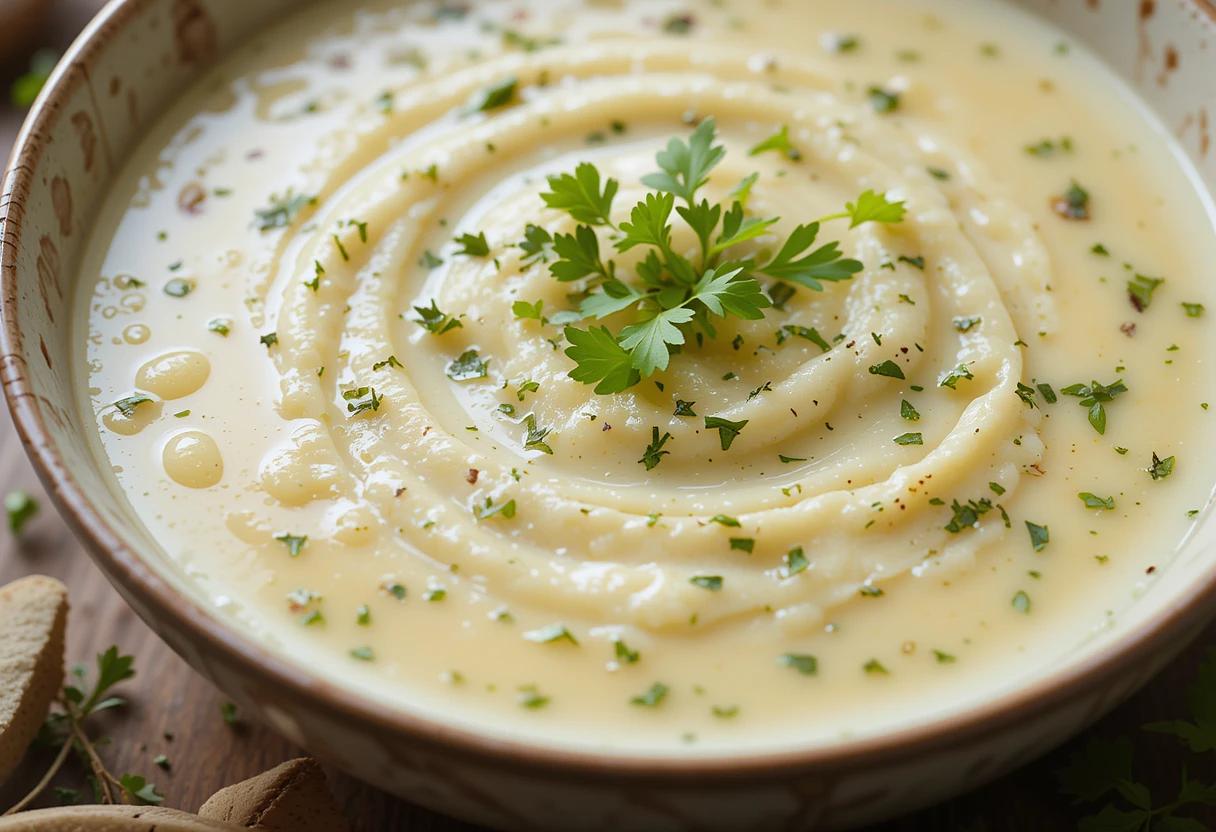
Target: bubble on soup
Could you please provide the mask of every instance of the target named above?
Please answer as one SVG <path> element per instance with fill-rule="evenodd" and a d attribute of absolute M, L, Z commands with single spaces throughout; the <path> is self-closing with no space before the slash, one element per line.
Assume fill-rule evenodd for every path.
<path fill-rule="evenodd" d="M 209 360 L 202 353 L 192 350 L 175 350 L 161 355 L 145 363 L 138 371 L 136 377 L 136 386 L 149 391 L 166 400 L 181 398 L 194 392 L 201 388 L 209 376 L 210 366 Z"/>
<path fill-rule="evenodd" d="M 165 445 L 162 457 L 165 472 L 176 482 L 189 488 L 208 488 L 218 483 L 223 476 L 223 462 L 218 445 L 212 437 L 200 431 L 191 430 L 174 435 Z"/>
<path fill-rule="evenodd" d="M 150 330 L 145 324 L 132 324 L 124 328 L 122 335 L 125 342 L 129 344 L 136 345 L 146 342 L 150 336 Z"/>

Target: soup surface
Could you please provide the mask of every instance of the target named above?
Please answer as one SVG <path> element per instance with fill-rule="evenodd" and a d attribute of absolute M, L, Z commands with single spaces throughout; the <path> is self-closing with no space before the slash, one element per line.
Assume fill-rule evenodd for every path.
<path fill-rule="evenodd" d="M 151 130 L 114 188 L 95 232 L 78 302 L 80 403 L 96 421 L 98 449 L 173 573 L 220 616 L 282 654 L 368 697 L 505 734 L 655 753 L 829 742 L 934 718 L 989 699 L 1093 645 L 1166 567 L 1210 495 L 1213 466 L 1211 264 L 1216 261 L 1212 216 L 1167 133 L 1089 53 L 1056 30 L 996 1 L 519 2 L 316 4 L 281 22 L 219 64 Z"/>

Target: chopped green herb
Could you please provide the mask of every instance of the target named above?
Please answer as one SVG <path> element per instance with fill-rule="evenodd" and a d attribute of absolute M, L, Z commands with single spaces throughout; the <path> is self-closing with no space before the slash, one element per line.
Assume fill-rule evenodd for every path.
<path fill-rule="evenodd" d="M 805 556 L 803 547 L 797 546 L 788 551 L 784 557 L 786 577 L 793 576 L 807 569 L 809 565 L 809 561 Z"/>
<path fill-rule="evenodd" d="M 640 658 L 640 653 L 629 648 L 623 639 L 618 638 L 614 640 L 614 654 L 617 660 L 623 663 L 629 664 L 636 663 Z"/>
<path fill-rule="evenodd" d="M 771 151 L 778 151 L 791 161 L 797 161 L 801 159 L 801 152 L 790 142 L 788 125 L 782 125 L 779 131 L 753 146 L 749 151 L 748 156 L 754 156 Z"/>
<path fill-rule="evenodd" d="M 916 432 L 914 433 L 904 433 L 894 438 L 895 444 L 904 446 L 911 445 L 923 445 L 923 438 L 921 433 Z"/>
<path fill-rule="evenodd" d="M 1024 521 L 1027 528 L 1034 552 L 1041 552 L 1047 545 L 1049 541 L 1049 528 L 1045 525 L 1039 525 L 1030 521 Z"/>
<path fill-rule="evenodd" d="M 514 499 L 498 505 L 494 505 L 491 498 L 487 497 L 483 506 L 475 508 L 475 516 L 480 520 L 484 520 L 489 519 L 500 514 L 503 518 L 510 519 L 514 518 L 516 511 L 516 504 Z"/>
<path fill-rule="evenodd" d="M 893 361 L 889 359 L 869 367 L 869 374 L 878 375 L 902 380 L 906 378 L 901 368 Z"/>
<path fill-rule="evenodd" d="M 518 80 L 514 77 L 508 77 L 478 92 L 469 103 L 466 108 L 466 113 L 485 112 L 506 106 L 515 99 L 518 85 Z"/>
<path fill-rule="evenodd" d="M 874 111 L 881 114 L 891 113 L 899 109 L 900 103 L 900 92 L 890 91 L 878 86 L 870 86 L 867 91 L 868 99 Z"/>
<path fill-rule="evenodd" d="M 39 507 L 37 502 L 25 490 L 13 490 L 6 494 L 4 501 L 10 531 L 16 535 L 20 534 L 28 521 L 38 514 Z"/>
<path fill-rule="evenodd" d="M 1175 466 L 1175 457 L 1172 455 L 1163 459 L 1159 458 L 1155 451 L 1153 452 L 1148 470 L 1152 479 L 1155 480 L 1164 479 L 1172 474 Z"/>
<path fill-rule="evenodd" d="M 747 424 L 749 420 L 733 421 L 714 416 L 715 417 L 705 417 L 704 422 L 706 430 L 718 429 L 719 433 L 720 444 L 722 451 L 729 450 L 734 440 Z"/>
<path fill-rule="evenodd" d="M 1086 508 L 1106 510 L 1113 510 L 1115 506 L 1114 496 L 1102 498 L 1090 492 L 1081 492 L 1077 495 L 1082 501 Z"/>
<path fill-rule="evenodd" d="M 538 428 L 534 414 L 529 414 L 525 419 L 525 423 L 527 430 L 527 434 L 525 439 L 524 448 L 528 450 L 538 450 L 544 453 L 552 455 L 553 453 L 552 449 L 544 440 L 551 432 L 552 428 Z"/>
<path fill-rule="evenodd" d="M 786 653 L 778 657 L 778 664 L 792 668 L 802 675 L 813 676 L 817 674 L 818 668 L 818 662 L 815 656 L 808 654 Z"/>
<path fill-rule="evenodd" d="M 1151 304 L 1153 294 L 1158 287 L 1164 283 L 1164 278 L 1155 278 L 1136 273 L 1126 284 L 1129 299 L 1133 307 L 1139 312 L 1146 310 Z"/>
<path fill-rule="evenodd" d="M 447 365 L 446 372 L 447 376 L 454 381 L 465 381 L 485 378 L 488 374 L 488 363 L 482 359 L 477 350 L 471 349 L 466 351 Z"/>
<path fill-rule="evenodd" d="M 521 707 L 534 710 L 545 706 L 549 704 L 551 700 L 548 696 L 541 694 L 535 685 L 526 685 L 519 688 L 520 695 L 518 700 Z"/>
<path fill-rule="evenodd" d="M 714 575 L 698 575 L 690 578 L 689 582 L 695 586 L 711 591 L 720 591 L 723 585 L 723 577 Z"/>
<path fill-rule="evenodd" d="M 863 671 L 868 674 L 873 675 L 889 675 L 889 671 L 877 658 L 872 658 L 863 665 Z"/>
<path fill-rule="evenodd" d="M 962 380 L 972 380 L 974 377 L 966 363 L 961 363 L 954 368 L 942 374 L 939 380 L 939 387 L 945 387 L 953 390 L 957 388 L 958 382 Z"/>
<path fill-rule="evenodd" d="M 307 535 L 295 535 L 288 533 L 283 533 L 275 537 L 276 540 L 286 545 L 290 557 L 298 557 L 301 553 L 308 540 Z"/>
<path fill-rule="evenodd" d="M 384 398 L 378 396 L 374 387 L 362 386 L 343 391 L 341 396 L 346 403 L 346 409 L 351 416 L 356 416 L 364 413 L 378 411 Z"/>
<path fill-rule="evenodd" d="M 418 306 L 412 307 L 418 315 L 414 320 L 418 325 L 435 335 L 441 335 L 453 329 L 462 327 L 462 323 L 455 317 L 443 312 L 438 308 L 436 299 L 432 299 L 429 307 Z"/>
<path fill-rule="evenodd" d="M 1104 385 L 1094 380 L 1088 386 L 1078 383 L 1061 388 L 1060 392 L 1065 395 L 1078 397 L 1080 406 L 1088 408 L 1088 419 L 1091 425 L 1098 434 L 1104 435 L 1107 423 L 1107 418 L 1104 404 L 1112 401 L 1118 396 L 1129 390 L 1120 378 L 1108 385 Z"/>
<path fill-rule="evenodd" d="M 522 637 L 531 642 L 548 644 L 560 641 L 566 641 L 573 645 L 578 646 L 579 642 L 570 630 L 564 624 L 554 623 L 537 629 L 524 632 Z"/>
<path fill-rule="evenodd" d="M 317 200 L 316 196 L 298 195 L 289 190 L 283 196 L 274 195 L 270 196 L 270 208 L 255 210 L 256 225 L 259 231 L 266 231 L 290 226 L 306 208 L 315 204 Z"/>
<path fill-rule="evenodd" d="M 669 692 L 669 688 L 664 684 L 660 682 L 655 682 L 648 690 L 641 694 L 630 699 L 630 703 L 634 705 L 648 707 L 656 707 L 665 699 Z"/>
<path fill-rule="evenodd" d="M 665 432 L 660 436 L 659 429 L 656 425 L 652 430 L 652 439 L 644 451 L 643 457 L 638 460 L 638 464 L 643 464 L 648 472 L 658 465 L 662 457 L 670 453 L 662 448 L 672 437 L 670 433 Z"/>
<path fill-rule="evenodd" d="M 483 231 L 475 235 L 467 233 L 461 235 L 455 238 L 455 242 L 459 243 L 460 247 L 455 254 L 473 257 L 479 257 L 483 258 L 489 255 L 490 247 Z"/>
<path fill-rule="evenodd" d="M 1029 595 L 1024 591 L 1019 590 L 1013 597 L 1011 603 L 1012 607 L 1017 611 L 1024 614 L 1028 614 L 1031 609 L 1031 601 Z"/>
<path fill-rule="evenodd" d="M 1063 218 L 1071 220 L 1088 220 L 1090 216 L 1089 204 L 1090 196 L 1087 190 L 1083 188 L 1074 180 L 1062 196 L 1054 198 L 1050 204 L 1055 213 Z"/>

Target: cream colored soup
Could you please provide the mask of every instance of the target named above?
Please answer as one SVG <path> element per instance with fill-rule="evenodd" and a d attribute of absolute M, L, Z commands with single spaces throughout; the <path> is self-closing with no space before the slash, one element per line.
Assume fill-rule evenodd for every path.
<path fill-rule="evenodd" d="M 436 6 L 430 3 L 319 4 L 278 25 L 217 67 L 153 129 L 120 179 L 97 228 L 81 291 L 81 391 L 118 485 L 187 586 L 233 626 L 361 694 L 464 724 L 566 744 L 653 751 L 825 742 L 917 722 L 985 700 L 1084 651 L 1165 568 L 1210 494 L 1213 454 L 1209 268 L 1216 258 L 1212 219 L 1166 133 L 1081 46 L 1000 2 L 532 2 Z M 549 238 L 575 232 L 575 217 L 542 201 L 548 180 L 588 162 L 620 184 L 608 216 L 589 233 L 634 286 L 643 249 L 615 248 L 669 139 L 685 141 L 710 117 L 725 150 L 700 195 L 777 223 L 732 250 L 777 302 L 752 319 L 714 316 L 715 338 L 682 324 L 668 368 L 610 394 L 573 378 L 567 321 L 597 280 L 557 281 Z M 835 240 L 860 271 L 814 291 L 762 273 L 797 225 L 837 213 L 864 192 L 907 211 L 893 222 L 824 219 L 816 246 Z M 674 213 L 672 249 L 702 269 L 696 235 Z M 621 333 L 637 310 L 569 325 Z"/>

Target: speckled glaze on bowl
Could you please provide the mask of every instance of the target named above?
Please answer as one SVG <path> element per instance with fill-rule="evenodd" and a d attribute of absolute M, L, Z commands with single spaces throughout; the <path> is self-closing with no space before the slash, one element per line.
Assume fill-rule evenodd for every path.
<path fill-rule="evenodd" d="M 126 600 L 177 652 L 242 706 L 317 755 L 381 787 L 436 810 L 502 829 L 839 829 L 879 820 L 971 788 L 1035 757 L 1088 724 L 1150 679 L 1216 612 L 1216 519 L 1213 511 L 1131 615 L 1131 624 L 1105 648 L 1014 686 L 981 706 L 885 735 L 801 751 L 659 759 L 558 750 L 480 735 L 367 701 L 275 655 L 211 614 L 150 554 L 156 550 L 107 481 L 75 406 L 69 298 L 91 221 L 113 175 L 164 105 L 231 47 L 296 5 L 299 0 L 112 0 L 66 55 L 21 132 L 0 198 L 0 373 L 10 408 L 31 457 L 58 506 Z M 1208 0 L 1022 0 L 1100 53 L 1153 108 L 1197 167 L 1209 193 L 1216 192 L 1216 5 Z"/>

